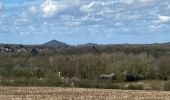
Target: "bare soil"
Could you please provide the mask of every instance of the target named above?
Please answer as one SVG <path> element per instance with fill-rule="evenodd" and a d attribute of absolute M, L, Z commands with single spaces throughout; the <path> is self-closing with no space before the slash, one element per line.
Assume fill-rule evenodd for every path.
<path fill-rule="evenodd" d="M 0 100 L 170 100 L 170 92 L 162 91 L 146 91 L 122 90 L 103 89 L 92 89 L 74 88 L 65 88 L 47 87 L 0 87 Z"/>

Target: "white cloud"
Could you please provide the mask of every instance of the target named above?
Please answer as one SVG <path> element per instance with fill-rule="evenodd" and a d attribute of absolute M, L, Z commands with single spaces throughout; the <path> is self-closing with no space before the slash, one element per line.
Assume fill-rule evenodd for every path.
<path fill-rule="evenodd" d="M 159 25 L 150 25 L 149 27 L 150 31 L 154 31 L 163 27 L 165 25 L 161 24 Z"/>
<path fill-rule="evenodd" d="M 65 5 L 58 1 L 50 0 L 45 0 L 41 5 L 40 7 L 42 12 L 43 12 L 43 15 L 44 17 L 48 17 L 53 16 L 61 11 L 62 11 L 67 8 L 67 5 Z"/>
<path fill-rule="evenodd" d="M 140 18 L 140 15 L 134 15 L 136 14 L 127 16 L 127 19 L 130 20 L 134 20 Z"/>
<path fill-rule="evenodd" d="M 170 10 L 170 3 L 167 7 L 167 10 Z"/>
<path fill-rule="evenodd" d="M 166 22 L 170 21 L 170 16 L 159 16 L 159 18 L 162 22 Z"/>
<path fill-rule="evenodd" d="M 162 24 L 161 23 L 163 24 L 164 23 L 170 22 L 170 16 L 163 16 L 159 15 L 158 18 L 159 19 L 153 22 L 160 24 L 158 23 Z"/>
<path fill-rule="evenodd" d="M 154 4 L 155 6 L 157 2 L 161 3 L 158 1 L 163 1 L 161 0 L 138 0 L 138 3 L 142 6 L 149 6 Z"/>
<path fill-rule="evenodd" d="M 149 26 L 149 30 L 150 28 L 152 32 L 153 31 L 157 29 L 159 29 L 163 27 L 168 23 L 170 22 L 170 16 L 165 16 L 159 15 L 157 20 L 153 21 L 154 22 L 150 25 Z"/>
<path fill-rule="evenodd" d="M 70 8 L 78 6 L 83 2 L 80 2 L 80 0 L 45 0 L 40 6 L 40 10 L 43 15 L 43 17 L 50 17 L 54 16 L 59 13 L 65 11 L 69 11 L 70 9 Z"/>
<path fill-rule="evenodd" d="M 90 12 L 94 11 L 94 9 L 92 7 L 94 6 L 96 2 L 94 1 L 90 3 L 82 6 L 80 8 L 81 11 Z"/>
<path fill-rule="evenodd" d="M 35 14 L 39 11 L 38 10 L 37 7 L 33 6 L 31 6 L 30 8 L 29 6 L 29 11 Z"/>
<path fill-rule="evenodd" d="M 117 27 L 120 27 L 124 25 L 123 23 L 119 22 L 115 23 L 116 28 Z"/>
<path fill-rule="evenodd" d="M 138 0 L 138 1 L 143 3 L 154 2 L 154 0 Z M 155 1 L 156 1 L 157 0 L 155 0 Z"/>
<path fill-rule="evenodd" d="M 121 3 L 124 3 L 129 5 L 134 3 L 134 0 L 120 0 Z"/>
<path fill-rule="evenodd" d="M 132 3 L 135 7 L 135 5 L 142 6 L 150 5 L 160 0 L 119 0 L 120 3 L 124 3 L 128 5 L 132 5 Z"/>

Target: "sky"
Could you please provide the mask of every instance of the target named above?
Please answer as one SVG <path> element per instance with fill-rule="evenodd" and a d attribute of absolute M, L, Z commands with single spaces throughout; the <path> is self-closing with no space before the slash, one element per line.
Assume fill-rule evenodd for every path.
<path fill-rule="evenodd" d="M 141 44 L 170 42 L 170 0 L 0 0 L 0 43 L 19 44 L 41 44 L 54 39 L 70 44 L 96 43 L 103 44 L 122 44 L 126 43 L 135 44 Z"/>

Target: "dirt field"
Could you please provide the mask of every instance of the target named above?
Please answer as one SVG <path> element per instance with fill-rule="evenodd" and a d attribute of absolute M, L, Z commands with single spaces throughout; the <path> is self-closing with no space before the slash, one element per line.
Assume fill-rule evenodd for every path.
<path fill-rule="evenodd" d="M 87 89 L 69 88 L 62 88 L 44 87 L 0 87 L 0 100 L 40 100 L 44 99 L 45 100 L 170 100 L 170 92 L 166 92 L 162 91 L 163 92 L 155 91 L 130 91 L 118 90 L 114 90 L 108 89 L 110 90 L 98 89 Z"/>

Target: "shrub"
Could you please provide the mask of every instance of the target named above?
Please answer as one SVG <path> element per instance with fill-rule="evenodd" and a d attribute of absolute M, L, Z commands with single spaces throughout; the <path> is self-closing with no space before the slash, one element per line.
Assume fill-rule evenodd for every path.
<path fill-rule="evenodd" d="M 100 88 L 105 89 L 121 89 L 122 88 L 121 85 L 114 84 L 112 81 L 106 80 L 105 81 L 101 80 L 90 80 L 84 79 L 86 80 L 80 80 L 79 85 L 78 83 L 78 87 L 85 88 L 98 88 L 102 89 Z"/>
<path fill-rule="evenodd" d="M 157 82 L 155 82 L 151 84 L 151 89 L 154 90 L 161 90 L 161 84 Z"/>
<path fill-rule="evenodd" d="M 97 81 L 85 79 L 81 80 L 80 81 L 78 84 L 78 87 L 85 88 L 97 88 L 97 83 L 98 85 Z"/>
<path fill-rule="evenodd" d="M 30 53 L 32 53 L 30 54 L 34 56 L 38 54 L 38 50 L 34 48 L 33 48 Z"/>
<path fill-rule="evenodd" d="M 49 86 L 62 86 L 63 85 L 61 80 L 58 74 L 54 73 L 49 73 L 51 74 L 46 75 L 45 80 Z"/>
<path fill-rule="evenodd" d="M 45 74 L 41 69 L 37 69 L 35 73 L 38 78 L 42 78 L 46 75 Z"/>
<path fill-rule="evenodd" d="M 116 79 L 116 81 L 120 82 L 124 82 L 126 79 L 124 75 L 122 74 L 117 74 Z"/>
<path fill-rule="evenodd" d="M 132 84 L 131 84 L 126 87 L 125 88 L 125 89 L 134 90 L 143 90 L 143 85 L 139 84 L 134 85 Z"/>
<path fill-rule="evenodd" d="M 6 70 L 1 68 L 0 71 L 0 75 L 3 77 L 8 77 L 8 74 Z"/>
<path fill-rule="evenodd" d="M 25 69 L 27 68 L 23 69 L 16 68 L 12 70 L 11 75 L 13 77 L 22 77 L 29 78 L 33 77 L 33 74 L 30 69 Z"/>
<path fill-rule="evenodd" d="M 105 83 L 101 85 L 100 83 L 98 86 L 98 88 L 109 89 L 121 89 L 123 87 L 121 85 L 117 85 L 113 83 Z"/>
<path fill-rule="evenodd" d="M 6 86 L 47 86 L 46 82 L 42 80 L 40 80 L 36 78 L 26 79 L 28 78 L 17 78 L 13 79 L 2 79 L 0 83 L 1 85 Z"/>
<path fill-rule="evenodd" d="M 130 82 L 137 81 L 140 79 L 139 76 L 138 76 L 134 74 L 127 74 L 126 77 L 126 81 Z"/>
<path fill-rule="evenodd" d="M 169 81 L 165 83 L 163 88 L 164 88 L 165 91 L 170 91 L 170 81 Z"/>
<path fill-rule="evenodd" d="M 61 78 L 61 80 L 63 84 L 64 87 L 78 87 L 80 82 L 80 79 L 78 78 Z"/>

